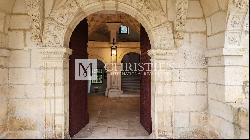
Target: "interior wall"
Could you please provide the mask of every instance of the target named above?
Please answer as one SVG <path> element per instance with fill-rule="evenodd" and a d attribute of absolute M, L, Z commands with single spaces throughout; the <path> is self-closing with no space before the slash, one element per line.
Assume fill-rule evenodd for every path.
<path fill-rule="evenodd" d="M 36 59 L 32 59 L 33 55 L 31 55 L 31 48 L 33 45 L 31 41 L 31 20 L 27 13 L 26 5 L 25 4 L 25 0 L 16 0 L 13 6 L 13 9 L 10 15 L 9 25 L 8 32 L 8 43 L 7 43 L 10 54 L 8 62 L 9 70 L 8 74 L 6 74 L 8 81 L 9 92 L 8 93 L 9 96 L 7 110 L 8 108 L 7 130 L 8 130 L 6 138 L 41 138 L 43 137 L 44 115 L 44 104 L 43 99 L 44 95 L 44 91 L 41 85 L 41 80 L 38 80 L 42 74 L 40 68 L 35 69 L 34 66 L 37 65 L 34 61 Z"/>
<path fill-rule="evenodd" d="M 89 58 L 92 59 L 98 59 L 107 64 L 110 63 L 111 63 L 111 44 L 108 42 L 101 42 L 89 41 L 88 44 L 88 50 Z M 116 45 L 118 46 L 117 53 L 117 62 L 120 63 L 121 63 L 122 58 L 128 53 L 131 52 L 139 53 L 140 55 L 140 43 L 138 42 L 120 42 Z"/>
<path fill-rule="evenodd" d="M 209 1 L 205 0 L 201 0 L 201 2 L 206 20 L 207 26 L 207 41 L 208 49 L 206 54 L 208 65 L 208 102 L 209 124 L 211 128 L 215 130 L 220 138 L 248 138 L 249 136 L 248 131 L 249 121 L 247 121 L 249 116 L 249 108 L 244 98 L 244 79 L 247 80 L 243 75 L 250 75 L 245 71 L 247 65 L 245 60 L 247 51 L 238 51 L 238 49 L 248 50 L 241 44 L 243 37 L 242 35 L 238 36 L 242 30 L 241 28 L 245 26 L 243 22 L 246 15 L 246 10 L 245 6 L 248 5 L 248 1 L 213 0 Z M 243 121 L 245 125 L 241 125 Z"/>
<path fill-rule="evenodd" d="M 6 130 L 7 124 L 7 118 L 8 110 L 7 112 L 8 100 L 8 62 L 9 52 L 7 43 L 8 35 L 8 29 L 9 15 L 7 12 L 3 11 L 0 8 L 0 107 L 1 105 L 0 112 L 0 138 L 5 136 L 7 128 Z"/>
<path fill-rule="evenodd" d="M 187 20 L 185 29 L 185 33 L 183 45 L 181 47 L 177 48 L 178 52 L 175 58 L 173 63 L 174 67 L 173 72 L 174 73 L 173 80 L 173 86 L 175 97 L 175 118 L 174 122 L 175 128 L 175 133 L 177 137 L 189 137 L 191 133 L 197 133 L 200 131 L 206 133 L 203 129 L 207 122 L 207 110 L 208 106 L 207 99 L 207 67 L 205 57 L 205 52 L 207 48 L 206 33 L 206 24 L 201 5 L 199 1 L 189 1 Z"/>

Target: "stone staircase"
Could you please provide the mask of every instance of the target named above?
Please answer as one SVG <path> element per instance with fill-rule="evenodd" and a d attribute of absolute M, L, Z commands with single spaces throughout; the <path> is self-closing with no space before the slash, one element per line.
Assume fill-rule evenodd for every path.
<path fill-rule="evenodd" d="M 140 95 L 140 76 L 122 76 L 122 86 L 123 94 Z"/>

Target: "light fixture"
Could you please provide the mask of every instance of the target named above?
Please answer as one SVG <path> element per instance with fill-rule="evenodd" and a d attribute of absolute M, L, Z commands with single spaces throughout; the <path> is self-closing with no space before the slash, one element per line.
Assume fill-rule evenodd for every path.
<path fill-rule="evenodd" d="M 113 43 L 111 47 L 111 53 L 112 61 L 113 63 L 113 59 L 115 56 L 115 61 L 117 64 L 117 46 L 115 44 L 115 40 L 113 37 Z"/>

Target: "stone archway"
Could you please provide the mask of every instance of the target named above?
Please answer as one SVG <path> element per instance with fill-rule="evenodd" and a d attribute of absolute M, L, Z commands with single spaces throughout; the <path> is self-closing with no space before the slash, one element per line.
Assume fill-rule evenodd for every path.
<path fill-rule="evenodd" d="M 53 137 L 58 138 L 63 138 L 68 135 L 69 117 L 69 106 L 68 99 L 69 95 L 68 70 L 68 57 L 71 53 L 71 51 L 68 47 L 70 37 L 74 29 L 79 22 L 90 14 L 106 10 L 111 11 L 109 10 L 123 12 L 137 19 L 145 28 L 149 36 L 152 48 L 148 53 L 151 57 L 153 63 L 165 63 L 170 64 L 161 71 L 153 71 L 151 80 L 152 88 L 151 92 L 152 96 L 151 100 L 152 104 L 151 109 L 153 128 L 152 137 L 160 137 L 173 138 L 173 128 L 174 124 L 173 120 L 174 112 L 174 97 L 172 93 L 172 78 L 171 61 L 175 52 L 174 45 L 173 31 L 171 23 L 167 21 L 167 18 L 164 13 L 152 7 L 149 1 L 134 0 L 130 1 L 119 0 L 113 1 L 87 0 L 69 0 L 67 1 L 62 1 L 63 4 L 52 10 L 50 17 L 45 19 L 44 24 L 44 29 L 42 37 L 42 47 L 38 48 L 42 56 L 42 61 L 45 68 L 45 73 L 52 69 L 55 69 L 59 71 L 57 74 L 60 78 L 52 84 L 53 88 L 57 89 L 60 85 L 60 92 L 62 92 L 60 97 L 56 96 L 48 98 L 45 95 L 45 102 L 54 100 L 55 104 L 46 104 L 45 110 L 50 110 L 51 107 L 57 107 L 61 109 L 56 113 L 47 112 L 45 116 L 45 138 L 49 138 Z M 43 79 L 46 86 L 46 81 L 50 78 L 48 74 Z M 164 94 L 158 89 L 165 89 L 168 92 Z M 46 95 L 50 87 L 45 86 L 45 91 Z M 161 102 L 164 100 L 158 100 L 164 98 L 167 102 Z M 33 34 L 35 35 L 37 30 L 33 30 Z M 164 79 L 160 77 L 164 75 Z"/>

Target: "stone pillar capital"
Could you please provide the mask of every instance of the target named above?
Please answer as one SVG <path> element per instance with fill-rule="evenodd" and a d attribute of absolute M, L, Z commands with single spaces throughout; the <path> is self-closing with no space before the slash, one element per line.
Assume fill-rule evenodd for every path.
<path fill-rule="evenodd" d="M 68 59 L 69 55 L 73 54 L 72 53 L 72 50 L 68 48 L 64 48 L 48 47 L 39 47 L 37 48 L 33 48 L 33 50 L 38 51 L 41 56 L 42 60 L 47 61 L 59 61 L 63 60 Z"/>
<path fill-rule="evenodd" d="M 106 23 L 107 27 L 108 25 L 108 29 L 110 32 L 110 41 L 112 44 L 114 38 L 114 42 L 117 42 L 117 36 L 116 35 L 118 34 L 116 34 L 120 27 L 121 23 Z"/>
<path fill-rule="evenodd" d="M 72 50 L 68 48 L 45 47 L 31 47 L 33 48 L 29 48 L 32 52 L 32 60 L 36 60 L 31 62 L 33 67 L 44 68 L 60 68 L 69 66 L 65 63 L 68 63 L 69 57 L 70 54 L 71 56 Z"/>

